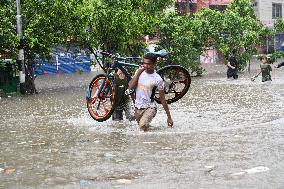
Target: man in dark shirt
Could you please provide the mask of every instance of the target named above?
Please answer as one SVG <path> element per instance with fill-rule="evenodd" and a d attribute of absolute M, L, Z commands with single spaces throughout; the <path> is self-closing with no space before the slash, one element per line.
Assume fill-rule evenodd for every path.
<path fill-rule="evenodd" d="M 232 52 L 232 56 L 229 59 L 227 65 L 228 68 L 227 73 L 227 78 L 233 77 L 235 79 L 239 78 L 238 77 L 237 73 L 237 69 L 238 63 L 236 58 L 237 56 L 237 50 L 234 49 Z"/>
<path fill-rule="evenodd" d="M 131 103 L 132 99 L 128 95 L 124 94 L 128 87 L 128 82 L 125 75 L 123 73 L 119 68 L 116 73 L 114 78 L 115 88 L 116 101 L 115 102 L 115 109 L 112 115 L 112 119 L 115 121 L 118 121 L 123 120 L 123 110 L 125 113 L 125 117 L 130 121 L 134 120 L 134 108 L 132 113 L 131 106 L 132 105 Z"/>

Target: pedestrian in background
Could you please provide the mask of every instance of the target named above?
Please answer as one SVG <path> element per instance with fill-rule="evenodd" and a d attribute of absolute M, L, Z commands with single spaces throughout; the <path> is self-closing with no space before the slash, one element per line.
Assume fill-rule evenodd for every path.
<path fill-rule="evenodd" d="M 260 73 L 262 74 L 262 82 L 268 81 L 272 81 L 271 75 L 270 73 L 272 72 L 272 68 L 270 64 L 269 63 L 269 58 L 265 56 L 266 57 L 262 57 L 261 60 L 262 61 L 260 65 L 260 72 L 251 79 L 252 81 L 256 80 L 254 79 L 257 78 Z"/>
<path fill-rule="evenodd" d="M 228 67 L 227 74 L 227 78 L 229 78 L 233 77 L 234 79 L 238 79 L 237 66 L 238 66 L 237 55 L 237 51 L 235 48 L 232 52 L 232 54 L 228 61 L 227 66 Z"/>
<path fill-rule="evenodd" d="M 262 60 L 262 64 L 261 62 L 260 67 L 262 75 L 262 82 L 268 81 L 272 81 L 270 72 L 272 71 L 272 67 L 270 66 L 268 57 L 263 57 Z"/>

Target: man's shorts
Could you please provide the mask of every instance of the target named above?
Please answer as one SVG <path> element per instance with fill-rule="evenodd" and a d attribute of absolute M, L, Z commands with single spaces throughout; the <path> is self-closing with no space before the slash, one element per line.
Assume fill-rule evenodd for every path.
<path fill-rule="evenodd" d="M 272 81 L 271 76 L 272 75 L 264 75 L 266 76 L 262 76 L 262 82 L 268 81 Z"/>
<path fill-rule="evenodd" d="M 156 115 L 157 111 L 157 108 L 143 108 L 141 109 L 135 108 L 135 117 L 140 129 L 147 130 L 148 130 L 150 124 L 153 119 Z"/>

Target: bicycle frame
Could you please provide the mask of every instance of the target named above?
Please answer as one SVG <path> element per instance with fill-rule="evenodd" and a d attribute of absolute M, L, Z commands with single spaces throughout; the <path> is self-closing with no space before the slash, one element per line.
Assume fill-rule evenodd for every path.
<path fill-rule="evenodd" d="M 99 60 L 99 56 L 95 52 L 94 54 L 96 62 L 96 64 L 97 62 L 102 69 L 103 69 L 106 74 L 108 74 L 108 69 L 110 68 L 110 64 L 109 66 L 108 62 L 106 66 L 102 65 L 104 64 L 105 56 L 112 57 L 114 60 L 112 65 L 112 69 L 116 69 L 114 68 L 119 67 L 121 69 L 122 66 L 131 67 L 138 67 L 138 65 L 137 64 L 133 64 L 120 61 L 122 60 L 126 61 L 127 60 L 142 59 L 139 57 L 121 57 L 115 56 L 109 53 L 105 52 L 101 52 L 102 56 L 102 61 Z M 126 71 L 124 74 L 127 74 L 127 71 L 124 68 L 124 71 Z M 129 76 L 129 73 L 128 74 Z"/>
<path fill-rule="evenodd" d="M 116 69 L 117 68 L 121 70 L 126 77 L 128 82 L 130 81 L 132 77 L 131 78 L 131 74 L 123 67 L 139 67 L 139 65 L 135 64 L 128 63 L 119 61 L 115 61 L 112 66 L 112 69 Z"/>
<path fill-rule="evenodd" d="M 107 84 L 107 80 L 111 81 L 109 82 L 114 82 L 114 77 L 112 73 L 113 71 L 117 69 L 117 68 L 121 70 L 126 77 L 128 82 L 132 79 L 131 74 L 123 67 L 139 67 L 139 65 L 125 62 L 118 60 L 124 60 L 124 61 L 132 59 L 141 59 L 138 57 L 126 57 L 126 58 L 114 56 L 113 57 L 113 62 L 111 66 L 110 67 L 108 63 L 105 68 L 102 63 L 99 61 L 98 56 L 96 53 L 95 56 L 96 61 L 99 65 L 104 71 L 106 73 L 106 77 L 107 77 L 103 82 L 100 87 L 97 94 L 97 98 L 101 98 L 105 96 L 103 95 L 108 93 L 110 89 L 108 85 Z M 87 88 L 86 93 L 86 97 L 88 101 L 91 100 L 91 96 L 88 87 Z M 111 56 L 112 56 L 112 55 L 108 53 L 102 52 L 103 55 Z M 101 61 L 104 61 L 104 56 L 103 56 L 103 60 Z"/>

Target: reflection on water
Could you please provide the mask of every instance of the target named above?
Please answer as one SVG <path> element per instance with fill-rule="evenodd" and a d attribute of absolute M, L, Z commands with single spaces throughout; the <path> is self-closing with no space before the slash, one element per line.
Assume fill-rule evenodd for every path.
<path fill-rule="evenodd" d="M 166 115 L 160 105 L 157 117 L 152 121 L 150 132 L 145 133 L 138 130 L 135 122 L 122 121 L 118 122 L 108 121 L 101 123 L 92 120 L 88 114 L 85 102 L 85 91 L 84 87 L 90 80 L 94 74 L 49 76 L 36 79 L 41 94 L 31 96 L 4 98 L 0 100 L 1 111 L 0 124 L 0 188 L 77 188 L 81 187 L 100 188 L 257 188 L 280 188 L 284 187 L 283 175 L 284 143 L 283 121 L 284 83 L 283 70 L 277 70 L 274 81 L 267 83 L 262 83 L 259 79 L 251 83 L 249 74 L 240 74 L 240 80 L 227 80 L 221 66 L 213 73 L 208 73 L 205 77 L 192 79 L 192 85 L 190 91 L 184 98 L 170 106 L 175 125 L 171 128 L 166 128 Z M 237 174 L 255 167 L 265 167 L 266 171 L 260 171 L 254 174 Z"/>

